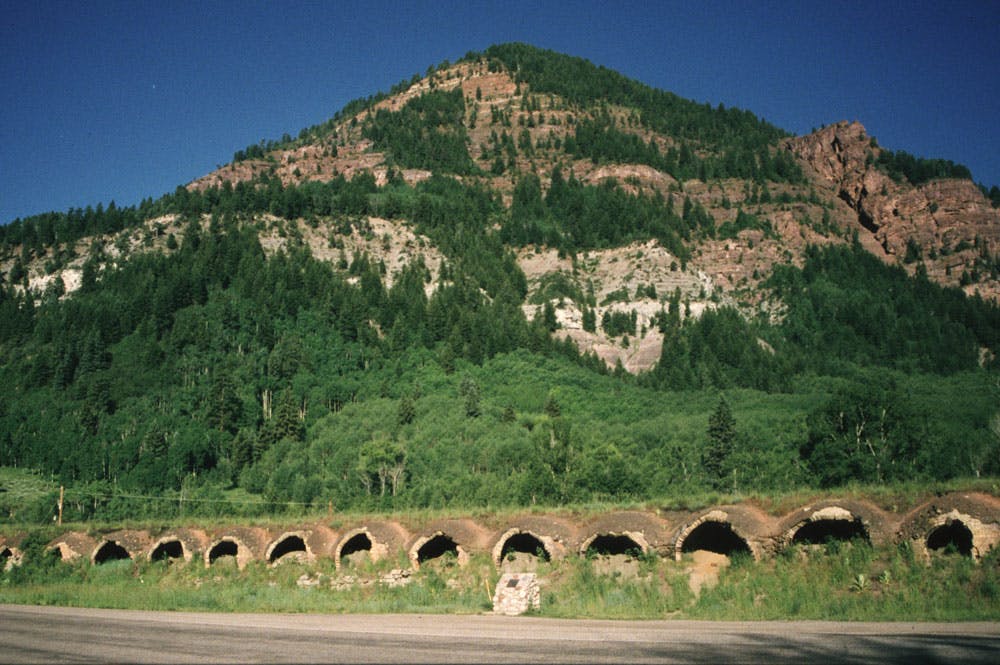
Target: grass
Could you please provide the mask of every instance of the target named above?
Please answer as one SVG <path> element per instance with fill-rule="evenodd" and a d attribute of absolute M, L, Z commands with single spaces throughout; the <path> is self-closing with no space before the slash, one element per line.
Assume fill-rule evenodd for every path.
<path fill-rule="evenodd" d="M 4 466 L 0 467 L 0 514 L 14 518 L 22 507 L 31 505 L 47 496 L 58 492 L 59 485 L 55 480 L 45 478 L 41 473 L 36 471 Z"/>
<path fill-rule="evenodd" d="M 31 570 L 7 572 L 0 583 L 0 602 L 7 603 L 129 609 L 185 611 L 312 613 L 475 613 L 489 608 L 486 586 L 476 577 L 482 573 L 497 578 L 485 558 L 459 570 L 455 562 L 443 562 L 415 573 L 412 584 L 396 588 L 374 583 L 338 590 L 330 589 L 329 581 L 338 577 L 331 559 L 309 564 L 294 562 L 273 566 L 253 561 L 240 571 L 232 561 L 220 561 L 208 569 L 199 563 L 114 561 L 97 566 L 81 563 L 64 564 L 60 562 Z M 399 561 L 390 561 L 353 567 L 348 573 L 360 580 L 376 580 Z M 300 587 L 297 581 L 304 576 L 322 580 L 316 587 Z"/>
<path fill-rule="evenodd" d="M 328 512 L 324 509 L 264 515 L 255 517 L 235 516 L 174 517 L 163 519 L 140 518 L 113 521 L 97 520 L 65 524 L 61 531 L 76 530 L 96 534 L 122 529 L 147 529 L 155 531 L 176 527 L 251 526 L 282 526 L 317 523 L 337 528 L 374 519 L 392 520 L 418 526 L 442 518 L 470 518 L 487 525 L 501 526 L 511 517 L 527 513 L 578 518 L 587 518 L 618 510 L 659 510 L 700 511 L 714 506 L 745 503 L 753 504 L 771 515 L 781 516 L 820 499 L 837 498 L 869 501 L 884 510 L 900 513 L 911 509 L 931 498 L 945 493 L 977 491 L 1000 497 L 1000 477 L 983 477 L 874 485 L 855 484 L 831 489 L 802 488 L 784 491 L 731 493 L 707 491 L 665 495 L 646 500 L 590 502 L 555 506 L 533 505 L 529 507 L 511 506 L 487 507 L 413 508 L 381 512 L 354 510 Z M 0 466 L 0 482 L 6 482 L 17 494 L 44 495 L 48 485 L 35 474 Z M 13 521 L 0 525 L 0 535 L 10 535 L 46 527 Z M 11 477 L 17 485 L 9 485 Z"/>
<path fill-rule="evenodd" d="M 537 571 L 542 583 L 540 616 L 577 618 L 759 620 L 783 619 L 911 621 L 1000 620 L 1000 553 L 994 551 L 979 563 L 955 554 L 936 555 L 929 563 L 916 559 L 908 547 L 873 548 L 862 541 L 831 542 L 824 546 L 794 547 L 762 563 L 739 557 L 720 573 L 717 585 L 703 587 L 699 596 L 688 588 L 689 561 L 678 562 L 650 555 L 616 566 L 603 566 L 590 557 L 571 557 L 555 562 L 540 562 Z M 208 569 L 199 563 L 119 561 L 98 565 L 41 560 L 4 573 L 0 582 L 0 603 L 82 606 L 106 608 L 235 612 L 328 613 L 481 613 L 491 609 L 491 594 L 500 576 L 489 557 L 482 553 L 460 568 L 454 559 L 440 558 L 422 566 L 407 586 L 392 588 L 377 581 L 390 569 L 407 567 L 405 558 L 349 566 L 338 575 L 331 560 L 321 559 L 313 563 L 291 562 L 275 566 L 253 561 L 242 570 L 220 561 Z M 332 589 L 329 581 L 350 574 L 356 583 L 344 589 Z M 305 589 L 296 582 L 305 575 L 321 583 Z"/>
<path fill-rule="evenodd" d="M 793 548 L 772 560 L 752 565 L 734 566 L 718 586 L 705 592 L 687 613 L 690 618 L 756 620 L 799 619 L 865 621 L 955 621 L 1000 619 L 1000 558 L 995 550 L 978 565 L 969 558 L 956 555 L 935 555 L 929 564 L 916 560 L 907 546 L 875 549 L 859 540 L 846 544 L 834 542 L 824 547 Z"/>

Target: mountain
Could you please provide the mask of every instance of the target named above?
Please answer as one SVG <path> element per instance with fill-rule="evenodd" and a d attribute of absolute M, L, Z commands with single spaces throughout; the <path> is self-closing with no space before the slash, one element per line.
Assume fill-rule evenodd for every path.
<path fill-rule="evenodd" d="M 390 93 L 354 102 L 328 121 L 277 142 L 264 142 L 238 152 L 233 162 L 188 184 L 191 193 L 278 179 L 286 189 L 369 173 L 381 188 L 391 175 L 412 186 L 440 173 L 494 192 L 515 217 L 501 235 L 529 281 L 529 317 L 542 306 L 541 287 L 555 279 L 568 282 L 576 292 L 593 292 L 599 319 L 607 309 L 600 304 L 610 296 L 617 300 L 609 310 L 637 311 L 639 326 L 651 329 L 659 299 L 632 297 L 641 287 L 652 286 L 661 297 L 678 289 L 695 314 L 718 300 L 754 308 L 763 296 L 758 286 L 779 263 L 802 264 L 806 246 L 857 242 L 888 264 L 901 266 L 911 275 L 921 269 L 932 281 L 995 301 L 1000 294 L 996 256 L 1000 253 L 1000 213 L 960 165 L 884 151 L 859 123 L 840 123 L 794 138 L 745 111 L 695 104 L 579 59 L 511 43 L 430 69 L 428 76 L 399 84 Z M 580 222 L 512 202 L 518 182 L 547 197 L 556 167 L 563 178 L 594 187 L 613 182 L 619 193 L 662 198 L 683 219 L 631 228 L 569 228 Z M 599 331 L 584 331 L 579 303 L 565 303 L 556 311 L 561 331 L 583 349 L 595 352 L 611 366 L 620 361 L 631 373 L 649 369 L 659 356 L 662 339 L 654 333 L 626 349 Z M 32 288 L 42 291 L 48 282 L 43 257 L 37 257 Z M 8 229 L 6 273 L 14 269 L 17 229 Z M 316 256 L 330 258 L 321 238 L 310 243 Z M 360 247 L 379 257 L 379 248 L 348 241 L 348 252 Z M 80 274 L 71 270 L 62 277 L 71 292 Z M 586 276 L 573 268 L 582 261 L 593 267 Z M 384 232 L 405 232 L 401 224 L 390 224 Z"/>
<path fill-rule="evenodd" d="M 735 220 L 741 208 L 771 222 L 774 237 L 739 231 L 727 243 L 695 242 L 705 259 L 691 261 L 728 291 L 743 282 L 756 285 L 752 271 L 765 272 L 786 248 L 799 258 L 805 244 L 842 241 L 856 231 L 865 247 L 886 261 L 907 266 L 912 275 L 921 261 L 934 281 L 995 299 L 1000 292 L 991 259 L 999 252 L 1000 212 L 973 183 L 966 168 L 940 160 L 923 160 L 883 150 L 859 123 L 838 123 L 802 137 L 782 139 L 784 133 L 746 112 L 698 105 L 649 88 L 580 60 L 518 45 L 506 45 L 456 64 L 439 67 L 432 76 L 400 86 L 398 94 L 377 100 L 331 124 L 301 133 L 300 139 L 267 151 L 266 158 L 241 160 L 191 183 L 194 189 L 248 180 L 263 172 L 278 176 L 286 186 L 370 169 L 380 184 L 394 165 L 411 184 L 440 171 L 466 175 L 478 166 L 488 187 L 509 197 L 515 183 L 512 173 L 537 172 L 544 190 L 555 165 L 589 185 L 613 178 L 623 189 L 689 198 L 703 206 L 718 227 Z M 450 166 L 408 145 L 401 133 L 381 129 L 380 115 L 386 123 L 415 111 L 431 95 L 455 100 L 452 118 L 439 118 L 436 137 L 445 136 L 444 126 L 464 138 L 462 164 Z M 761 265 L 739 270 L 729 258 L 753 239 Z M 594 81 L 589 89 L 573 90 L 566 81 Z"/>
<path fill-rule="evenodd" d="M 752 487 L 996 473 L 990 395 L 1000 333 L 1000 192 L 975 185 L 962 165 L 885 150 L 857 123 L 838 123 L 797 138 L 744 110 L 696 104 L 577 58 L 509 43 L 439 65 L 383 94 L 352 102 L 327 122 L 237 151 L 232 162 L 153 202 L 41 215 L 0 228 L 0 337 L 5 385 L 15 386 L 1 412 L 0 464 L 44 469 L 74 482 L 180 491 L 187 484 L 208 492 L 235 486 L 279 501 L 397 501 L 397 483 L 406 478 L 396 505 L 435 505 L 454 495 L 473 503 L 584 500 L 597 496 L 653 497 L 664 488 L 720 486 L 719 463 L 705 463 L 702 433 L 720 389 L 730 391 L 751 430 L 722 446 L 727 463 L 757 469 Z M 879 424 L 868 457 L 848 446 L 850 426 L 829 418 L 847 403 Z M 679 411 L 667 417 L 656 404 L 671 393 Z M 654 470 L 666 454 L 680 461 L 681 470 Z M 959 409 L 948 401 L 978 390 L 983 394 Z M 463 448 L 445 461 L 438 441 Z M 453 470 L 447 481 L 435 478 L 434 468 Z M 765 432 L 776 425 L 788 431 L 775 439 Z M 635 405 L 621 409 L 622 390 Z"/>

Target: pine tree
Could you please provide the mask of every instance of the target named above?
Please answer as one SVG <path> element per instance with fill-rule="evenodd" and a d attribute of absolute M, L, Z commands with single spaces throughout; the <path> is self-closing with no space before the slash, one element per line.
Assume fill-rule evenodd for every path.
<path fill-rule="evenodd" d="M 546 301 L 543 308 L 543 326 L 550 332 L 554 332 L 559 326 L 554 307 L 551 301 Z"/>
<path fill-rule="evenodd" d="M 235 433 L 242 415 L 243 405 L 237 391 L 237 385 L 230 371 L 218 368 L 213 375 L 209 398 L 207 406 L 207 421 L 212 428 L 222 432 Z"/>
<path fill-rule="evenodd" d="M 300 416 L 298 401 L 290 389 L 284 389 L 277 398 L 273 416 L 262 429 L 259 436 L 262 451 L 284 438 L 296 441 L 304 440 L 305 428 Z"/>
<path fill-rule="evenodd" d="M 415 405 L 413 399 L 407 395 L 401 398 L 398 406 L 397 417 L 397 424 L 400 426 L 412 423 L 414 421 L 416 414 Z"/>
<path fill-rule="evenodd" d="M 550 391 L 545 399 L 544 410 L 550 418 L 559 418 L 561 415 L 561 407 L 558 402 L 554 393 Z"/>
<path fill-rule="evenodd" d="M 711 482 L 716 489 L 722 489 L 730 470 L 730 461 L 734 448 L 736 436 L 736 423 L 727 400 L 722 396 L 713 414 L 709 417 L 707 433 L 708 441 L 703 457 L 703 463 L 710 477 Z"/>
<path fill-rule="evenodd" d="M 250 465 L 258 458 L 258 443 L 256 433 L 251 430 L 245 429 L 241 429 L 233 439 L 231 456 L 233 465 L 237 472 Z"/>
<path fill-rule="evenodd" d="M 480 389 L 478 383 L 472 378 L 467 376 L 462 379 L 459 390 L 461 396 L 463 397 L 464 407 L 466 417 L 473 418 L 480 416 Z"/>

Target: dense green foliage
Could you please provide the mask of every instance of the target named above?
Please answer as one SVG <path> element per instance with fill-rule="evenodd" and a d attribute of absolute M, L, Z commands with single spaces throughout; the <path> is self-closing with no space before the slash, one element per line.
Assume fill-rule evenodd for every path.
<path fill-rule="evenodd" d="M 14 264 L 0 290 L 0 380 L 7 389 L 0 407 L 0 466 L 34 469 L 69 486 L 70 517 L 281 511 L 328 505 L 372 509 L 641 500 L 712 489 L 736 492 L 1000 474 L 1000 439 L 990 425 L 997 409 L 995 352 L 1000 348 L 1000 309 L 884 264 L 857 246 L 808 250 L 804 267 L 780 266 L 766 284 L 780 317 L 749 319 L 732 307 L 710 308 L 698 317 L 682 316 L 679 289 L 656 319 L 665 341 L 657 367 L 638 377 L 607 371 L 603 363 L 550 336 L 560 326 L 551 300 L 565 298 L 580 306 L 584 330 L 601 331 L 624 346 L 641 333 L 635 309 L 596 309 L 632 298 L 628 291 L 611 293 L 601 304 L 569 275 L 553 274 L 540 284 L 531 304 L 542 306 L 534 322 L 523 313 L 528 284 L 511 248 L 535 244 L 558 248 L 563 255 L 655 238 L 685 265 L 695 239 L 735 237 L 749 228 L 773 235 L 769 219 L 741 209 L 719 228 L 701 205 L 680 193 L 630 193 L 614 180 L 588 186 L 555 166 L 546 192 L 536 172 L 511 172 L 512 205 L 478 179 L 466 146 L 462 92 L 433 90 L 393 111 L 372 113 L 360 129 L 393 163 L 381 188 L 369 172 L 287 187 L 273 174 L 199 191 L 178 190 L 132 209 L 109 206 L 42 215 L 0 228 L 0 249 Z M 705 107 L 653 90 L 580 60 L 513 44 L 486 52 L 492 66 L 510 66 L 520 82 L 589 106 L 600 100 L 638 107 L 642 117 L 622 128 L 604 111 L 581 116 L 565 150 L 589 159 L 646 163 L 684 178 L 734 176 L 759 181 L 799 178 L 773 143 L 784 134 L 745 112 Z M 330 263 L 314 260 L 302 238 L 301 224 L 323 231 L 333 249 L 350 233 L 370 234 L 369 215 L 392 219 L 427 237 L 447 258 L 436 279 L 418 257 L 389 277 L 385 264 L 361 253 Z M 42 295 L 25 291 L 27 263 L 44 257 L 50 274 L 73 259 L 77 240 L 94 234 L 118 235 L 122 257 L 111 258 L 96 241 L 82 270 L 81 290 L 64 299 L 59 279 Z M 166 253 L 135 252 L 123 231 L 133 230 L 150 247 L 168 224 L 139 225 L 160 215 L 174 215 L 185 228 L 165 239 Z M 882 153 L 908 180 L 948 166 Z M 20 519 L 49 521 L 53 504 L 50 490 L 34 494 Z M 630 131 L 637 126 L 675 134 L 680 148 L 664 152 Z M 492 142 L 503 173 L 518 149 L 506 133 Z M 411 187 L 399 176 L 399 167 L 431 169 L 435 175 Z M 267 256 L 259 237 L 272 231 L 284 239 L 283 249 Z M 371 108 L 373 100 L 360 100 L 343 117 Z M 658 299 L 654 287 L 641 285 L 637 297 Z"/>
<path fill-rule="evenodd" d="M 661 195 L 630 195 L 615 182 L 610 180 L 599 186 L 585 185 L 571 176 L 565 180 L 558 166 L 553 170 L 549 189 L 543 198 L 540 180 L 535 174 L 527 174 L 518 180 L 514 190 L 509 220 L 503 226 L 500 237 L 504 242 L 515 245 L 533 244 L 555 246 L 565 253 L 572 253 L 578 250 L 616 246 L 633 241 L 655 238 L 681 260 L 689 257 L 690 251 L 683 241 L 689 239 L 696 224 L 711 223 L 707 215 L 697 216 L 686 208 L 689 214 L 683 217 L 674 212 L 672 198 L 665 201 Z"/>
<path fill-rule="evenodd" d="M 25 266 L 31 259 L 48 257 L 47 265 L 54 271 L 76 256 L 69 247 L 82 238 L 100 234 L 110 234 L 135 226 L 156 214 L 156 205 L 148 198 L 138 206 L 118 207 L 113 200 L 106 208 L 100 203 L 96 207 L 75 208 L 65 212 L 49 212 L 23 219 L 17 219 L 6 225 L 0 225 L 0 254 L 7 255 L 20 245 L 19 261 Z"/>
<path fill-rule="evenodd" d="M 706 389 L 716 387 L 741 387 L 772 391 L 788 389 L 790 377 L 788 359 L 768 351 L 758 342 L 760 335 L 775 332 L 759 325 L 747 321 L 732 307 L 724 307 L 719 309 L 706 311 L 701 317 L 682 326 L 668 320 L 661 324 L 665 337 L 659 363 L 643 380 L 647 383 L 666 390 Z"/>
<path fill-rule="evenodd" d="M 617 131 L 606 119 L 578 127 L 576 141 L 577 149 L 596 159 L 612 159 L 625 157 L 660 168 L 682 178 L 701 177 L 749 177 L 799 181 L 803 175 L 795 163 L 779 153 L 772 156 L 767 148 L 788 134 L 746 111 L 693 102 L 668 92 L 655 89 L 585 60 L 518 43 L 491 46 L 483 55 L 472 55 L 500 61 L 519 81 L 528 83 L 535 92 L 558 94 L 571 103 L 585 108 L 602 104 L 619 105 L 636 109 L 643 127 L 681 141 L 681 151 L 660 158 L 655 151 L 630 135 Z M 720 157 L 703 162 L 694 157 L 688 142 L 717 153 Z"/>
<path fill-rule="evenodd" d="M 565 55 L 521 43 L 490 46 L 482 55 L 499 61 L 521 81 L 526 82 L 537 92 L 558 94 L 574 104 L 585 106 L 602 103 L 633 107 L 639 110 L 642 124 L 658 132 L 684 139 L 699 141 L 713 146 L 741 142 L 757 145 L 767 144 L 787 135 L 783 131 L 759 119 L 750 112 L 737 109 L 713 108 L 707 104 L 700 104 L 642 84 L 604 67 L 595 65 L 584 59 Z"/>
<path fill-rule="evenodd" d="M 994 185 L 988 188 L 984 185 L 980 184 L 979 187 L 984 195 L 989 201 L 993 208 L 997 208 L 1000 207 L 1000 187 Z"/>
<path fill-rule="evenodd" d="M 70 486 L 68 509 L 72 517 L 277 510 L 332 502 L 341 507 L 502 506 L 645 498 L 715 488 L 742 491 L 995 473 L 999 442 L 989 427 L 996 401 L 991 374 L 977 369 L 977 346 L 996 347 L 997 308 L 886 267 L 858 248 L 811 250 L 805 268 L 780 270 L 771 282 L 788 307 L 782 325 L 750 322 L 728 307 L 682 321 L 675 299 L 659 323 L 667 337 L 659 365 L 637 381 L 600 373 L 601 364 L 548 337 L 553 324 L 526 322 L 520 307 L 525 291 L 524 277 L 487 226 L 501 211 L 487 191 L 435 177 L 415 189 L 396 184 L 379 190 L 361 179 L 289 190 L 268 182 L 275 206 L 298 200 L 336 229 L 343 205 L 363 212 L 396 196 L 421 230 L 438 237 L 453 258 L 433 296 L 424 295 L 429 273 L 419 260 L 402 270 L 387 289 L 379 266 L 361 254 L 339 269 L 313 259 L 291 229 L 286 250 L 267 258 L 259 245 L 257 224 L 219 211 L 262 190 L 231 188 L 172 198 L 170 204 L 215 211 L 207 229 L 191 222 L 173 254 L 140 254 L 117 266 L 88 264 L 82 289 L 71 298 L 33 300 L 8 287 L 0 300 L 0 379 L 11 389 L 0 409 L 0 465 L 42 469 Z M 610 334 L 636 335 L 632 316 L 623 312 L 600 323 Z M 21 517 L 46 519 L 53 507 L 50 496 Z M 242 505 L 221 502 L 229 488 L 240 488 Z M 716 391 L 726 390 L 728 416 L 720 415 Z"/>
<path fill-rule="evenodd" d="M 937 178 L 945 178 L 972 179 L 971 171 L 965 166 L 943 159 L 931 159 L 916 157 L 904 151 L 893 151 L 882 149 L 876 161 L 877 166 L 884 168 L 894 180 L 899 181 L 904 178 L 913 185 L 920 185 Z"/>
<path fill-rule="evenodd" d="M 1000 308 L 977 297 L 966 297 L 959 289 L 945 288 L 931 282 L 921 273 L 914 279 L 908 278 L 901 268 L 889 266 L 856 245 L 851 247 L 809 248 L 804 269 L 778 265 L 768 283 L 787 308 L 782 333 L 785 339 L 802 352 L 803 360 L 818 371 L 831 372 L 844 363 L 887 365 L 905 369 L 945 373 L 973 369 L 978 366 L 980 346 L 995 350 L 1000 344 Z"/>
<path fill-rule="evenodd" d="M 181 249 L 174 256 L 142 255 L 117 269 L 104 269 L 96 283 L 65 302 L 47 300 L 37 307 L 5 293 L 4 368 L 5 381 L 22 394 L 5 405 L 1 455 L 4 464 L 45 468 L 71 482 L 103 481 L 141 490 L 179 488 L 185 478 L 214 469 L 226 486 L 241 469 L 278 444 L 287 446 L 304 438 L 303 413 L 333 412 L 357 397 L 359 379 L 385 362 L 385 371 L 419 348 L 433 349 L 447 367 L 464 358 L 477 363 L 516 347 L 553 348 L 546 335 L 529 327 L 515 304 L 500 297 L 490 301 L 461 274 L 429 299 L 423 294 L 427 271 L 417 262 L 400 275 L 392 289 L 384 289 L 377 267 L 364 256 L 356 257 L 347 272 L 359 279 L 357 287 L 300 248 L 265 259 L 253 228 L 222 224 L 207 234 L 190 225 Z M 308 501 L 314 497 L 304 488 L 294 496 Z M 385 387 L 369 386 L 379 394 Z"/>
<path fill-rule="evenodd" d="M 364 137 L 371 139 L 378 149 L 386 152 L 390 160 L 405 168 L 418 168 L 449 173 L 470 173 L 475 169 L 467 148 L 467 136 L 463 122 L 465 107 L 461 87 L 448 92 L 436 90 L 411 99 L 398 111 L 379 110 L 365 122 L 362 132 Z"/>
<path fill-rule="evenodd" d="M 699 157 L 687 142 L 682 142 L 680 148 L 671 147 L 666 153 L 662 153 L 654 141 L 644 142 L 637 135 L 618 129 L 610 115 L 600 115 L 594 120 L 586 119 L 577 123 L 574 135 L 566 139 L 565 150 L 574 156 L 590 158 L 596 163 L 612 162 L 645 164 L 666 172 L 682 181 L 695 178 L 705 181 L 718 178 L 742 178 L 761 182 L 765 180 L 777 181 L 800 182 L 804 179 L 801 169 L 787 150 L 771 149 L 767 143 L 755 147 L 742 145 L 727 147 L 719 156 Z"/>

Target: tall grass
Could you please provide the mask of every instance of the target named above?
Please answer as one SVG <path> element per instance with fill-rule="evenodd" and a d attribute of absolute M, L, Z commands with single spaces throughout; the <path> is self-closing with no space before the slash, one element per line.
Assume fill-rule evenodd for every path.
<path fill-rule="evenodd" d="M 917 560 L 908 545 L 875 549 L 861 540 L 843 543 L 833 541 L 824 546 L 794 547 L 772 560 L 750 565 L 738 566 L 727 572 L 718 586 L 703 593 L 686 614 L 693 618 L 714 619 L 765 620 L 773 619 L 953 621 L 970 620 L 997 620 L 1000 616 L 1000 594 L 997 553 L 993 552 L 978 565 L 971 558 L 955 555 L 935 555 L 929 563 Z"/>
<path fill-rule="evenodd" d="M 541 616 L 629 619 L 683 618 L 725 620 L 775 620 L 779 619 L 948 621 L 1000 620 L 1000 553 L 993 551 L 979 563 L 956 554 L 936 554 L 929 563 L 916 558 L 908 546 L 875 548 L 862 541 L 831 542 L 823 546 L 796 546 L 764 562 L 738 557 L 720 572 L 717 585 L 703 587 L 697 596 L 689 587 L 690 559 L 678 562 L 648 554 L 632 560 L 602 561 L 592 557 L 573 557 L 537 565 L 542 588 Z M 392 588 L 378 581 L 391 569 L 408 565 L 404 557 L 375 563 L 365 562 L 336 571 L 331 559 L 282 563 L 274 567 L 254 561 L 241 570 L 221 560 L 208 569 L 200 563 L 115 561 L 97 565 L 42 559 L 5 572 L 0 579 L 0 602 L 133 609 L 237 612 L 384 613 L 476 613 L 488 611 L 499 574 L 488 556 L 480 553 L 462 567 L 453 559 L 441 558 L 423 565 L 407 586 Z M 354 583 L 343 589 L 332 588 L 330 581 L 350 575 Z M 297 582 L 303 577 L 320 582 L 316 586 L 302 587 Z"/>
<path fill-rule="evenodd" d="M 355 577 L 356 583 L 348 589 L 331 589 L 330 582 L 339 576 L 331 559 L 311 563 L 291 562 L 270 566 L 262 562 L 252 562 L 241 570 L 231 561 L 221 559 L 207 569 L 199 562 L 136 562 L 125 560 L 93 565 L 79 562 L 24 566 L 5 574 L 0 585 L 0 602 L 10 603 L 130 609 L 240 612 L 387 613 L 391 612 L 462 613 L 478 612 L 489 608 L 486 587 L 494 584 L 496 575 L 487 557 L 478 557 L 468 566 L 459 568 L 454 561 L 435 562 L 414 574 L 411 584 L 393 589 L 377 581 L 398 560 L 349 567 L 343 574 Z M 320 582 L 316 586 L 301 587 L 297 581 L 304 576 Z"/>

